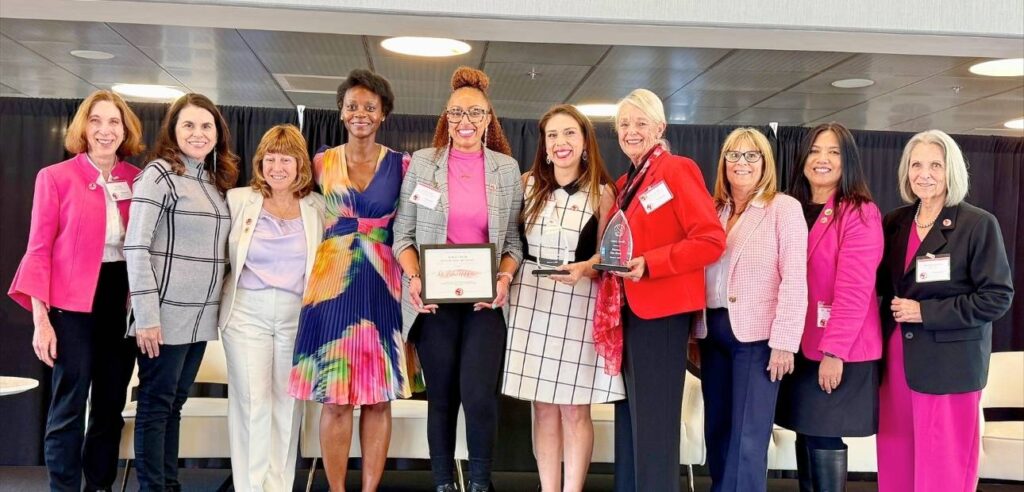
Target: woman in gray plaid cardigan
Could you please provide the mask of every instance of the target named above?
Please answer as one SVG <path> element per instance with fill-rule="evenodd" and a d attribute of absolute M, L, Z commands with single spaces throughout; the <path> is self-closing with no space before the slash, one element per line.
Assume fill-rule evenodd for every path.
<path fill-rule="evenodd" d="M 415 344 L 427 384 L 428 414 L 428 441 L 435 484 L 438 492 L 456 492 L 453 468 L 457 417 L 461 405 L 465 411 L 470 465 L 470 492 L 490 491 L 490 471 L 497 426 L 498 388 L 506 336 L 506 320 L 503 311 L 511 278 L 522 258 L 518 221 L 523 194 L 518 163 L 509 156 L 510 150 L 486 94 L 488 81 L 484 72 L 461 66 L 452 77 L 453 92 L 439 120 L 433 148 L 416 151 L 403 183 L 394 231 L 393 249 L 403 269 L 403 332 Z M 495 299 L 490 303 L 424 305 L 420 296 L 422 289 L 418 259 L 420 246 L 428 244 L 493 244 L 498 268 Z M 436 200 L 423 200 L 430 195 Z"/>
<path fill-rule="evenodd" d="M 178 443 L 180 412 L 197 374 L 208 340 L 216 340 L 220 295 L 226 268 L 226 242 L 230 227 L 230 217 L 223 193 L 236 184 L 238 159 L 230 150 L 230 136 L 220 112 L 207 97 L 197 94 L 188 94 L 178 99 L 170 108 L 158 134 L 154 160 L 148 164 L 136 180 L 124 246 L 131 294 L 130 336 L 134 336 L 140 349 L 138 403 L 135 433 L 136 464 L 140 491 L 182 490 L 177 478 Z"/>

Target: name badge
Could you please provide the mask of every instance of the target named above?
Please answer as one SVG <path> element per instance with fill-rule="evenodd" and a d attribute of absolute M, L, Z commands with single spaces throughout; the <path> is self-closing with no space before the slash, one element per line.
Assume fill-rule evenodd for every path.
<path fill-rule="evenodd" d="M 938 255 L 933 255 L 929 253 L 925 256 L 916 258 L 916 281 L 919 283 L 926 283 L 950 280 L 950 257 L 948 254 Z"/>
<path fill-rule="evenodd" d="M 440 192 L 420 183 L 415 188 L 410 197 L 411 202 L 425 207 L 431 210 L 435 210 L 440 200 L 441 196 Z"/>
<path fill-rule="evenodd" d="M 656 210 L 669 201 L 674 197 L 664 181 L 662 180 L 655 184 L 640 196 L 640 200 L 645 212 L 650 213 Z"/>
<path fill-rule="evenodd" d="M 831 305 L 818 301 L 817 304 L 817 327 L 821 328 L 825 328 L 830 317 L 831 311 Z"/>
<path fill-rule="evenodd" d="M 112 200 L 117 201 L 127 200 L 132 198 L 132 191 L 127 182 L 123 181 L 113 181 L 106 183 L 105 189 Z"/>

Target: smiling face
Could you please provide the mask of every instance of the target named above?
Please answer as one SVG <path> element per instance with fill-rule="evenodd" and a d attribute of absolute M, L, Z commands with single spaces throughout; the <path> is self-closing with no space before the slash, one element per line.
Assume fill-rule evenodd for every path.
<path fill-rule="evenodd" d="M 263 177 L 273 192 L 286 192 L 290 191 L 297 178 L 298 170 L 298 164 L 296 158 L 290 155 L 275 153 L 268 153 L 264 155 L 261 164 Z"/>
<path fill-rule="evenodd" d="M 911 150 L 908 168 L 908 177 L 912 192 L 923 201 L 933 201 L 944 202 L 947 190 L 946 183 L 946 175 L 945 154 L 942 147 L 933 143 L 919 143 Z"/>
<path fill-rule="evenodd" d="M 191 158 L 203 161 L 214 148 L 217 142 L 217 131 L 213 114 L 206 110 L 193 105 L 187 105 L 179 112 L 175 128 L 176 142 L 182 153 Z"/>
<path fill-rule="evenodd" d="M 636 106 L 627 103 L 622 105 L 616 120 L 616 128 L 621 149 L 635 165 L 652 148 L 659 142 L 665 129 L 665 124 L 654 121 Z"/>
<path fill-rule="evenodd" d="M 121 112 L 112 101 L 97 101 L 91 108 L 88 118 L 86 130 L 86 137 L 89 154 L 95 159 L 107 160 L 113 158 L 124 140 L 125 132 Z"/>
<path fill-rule="evenodd" d="M 490 106 L 487 100 L 479 90 L 467 87 L 463 87 L 453 92 L 446 107 L 449 112 L 456 109 L 461 110 L 464 116 L 456 122 L 447 114 L 448 133 L 452 139 L 453 147 L 463 152 L 479 152 L 483 147 L 482 139 L 485 131 L 491 121 Z M 478 121 L 471 121 L 471 113 L 474 109 L 486 111 Z"/>
<path fill-rule="evenodd" d="M 544 127 L 546 153 L 549 160 L 555 167 L 565 169 L 579 167 L 582 154 L 585 149 L 585 140 L 579 123 L 568 114 L 558 113 L 549 118 Z"/>
<path fill-rule="evenodd" d="M 345 92 L 340 115 L 343 123 L 350 136 L 354 138 L 369 138 L 374 136 L 383 120 L 382 101 L 379 95 L 362 86 L 355 86 Z"/>
<path fill-rule="evenodd" d="M 812 190 L 831 190 L 837 187 L 841 178 L 842 170 L 842 157 L 839 140 L 835 133 L 829 130 L 821 133 L 814 140 L 804 166 L 804 174 L 810 184 Z"/>
<path fill-rule="evenodd" d="M 739 193 L 746 195 L 756 188 L 762 177 L 764 166 L 764 158 L 759 149 L 751 142 L 740 139 L 733 147 L 726 150 L 726 176 L 733 194 Z M 757 155 L 753 163 L 747 160 L 748 155 Z M 729 162 L 732 157 L 737 159 L 733 162 Z"/>

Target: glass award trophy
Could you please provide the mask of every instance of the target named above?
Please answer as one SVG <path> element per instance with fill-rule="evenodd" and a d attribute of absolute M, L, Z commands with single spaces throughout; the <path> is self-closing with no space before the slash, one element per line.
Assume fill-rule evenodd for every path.
<path fill-rule="evenodd" d="M 567 264 L 572 261 L 574 252 L 570 250 L 565 235 L 559 230 L 553 233 L 542 235 L 538 253 L 537 262 L 540 267 L 531 272 L 536 276 L 543 276 L 565 274 L 566 272 L 556 268 Z"/>
<path fill-rule="evenodd" d="M 633 251 L 633 241 L 629 224 L 623 212 L 619 209 L 607 224 L 599 249 L 601 259 L 599 263 L 593 266 L 594 270 L 616 272 L 623 272 L 630 271 L 626 264 L 632 259 Z"/>

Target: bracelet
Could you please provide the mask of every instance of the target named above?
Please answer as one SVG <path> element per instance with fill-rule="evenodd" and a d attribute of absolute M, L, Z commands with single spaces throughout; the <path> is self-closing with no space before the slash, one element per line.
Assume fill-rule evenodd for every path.
<path fill-rule="evenodd" d="M 409 279 L 420 278 L 420 275 L 418 274 L 406 274 L 405 276 Z"/>
<path fill-rule="evenodd" d="M 510 283 L 511 283 L 513 279 L 513 275 L 511 273 L 507 272 L 498 272 L 496 275 L 496 279 L 500 279 L 502 277 L 507 277 Z"/>
<path fill-rule="evenodd" d="M 842 360 L 842 359 L 835 355 L 829 352 L 822 352 L 824 356 L 833 358 L 837 359 Z"/>

